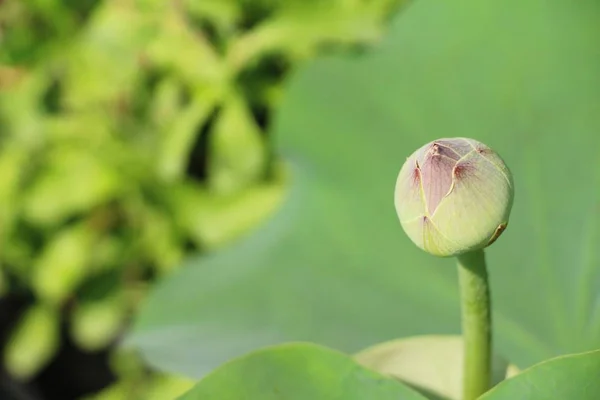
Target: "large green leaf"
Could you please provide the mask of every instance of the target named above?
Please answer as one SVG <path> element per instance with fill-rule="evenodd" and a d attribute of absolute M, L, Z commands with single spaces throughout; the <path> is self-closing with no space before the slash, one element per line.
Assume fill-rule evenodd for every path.
<path fill-rule="evenodd" d="M 540 400 L 569 399 L 586 400 L 595 400 L 600 398 L 600 380 L 598 380 L 598 372 L 600 368 L 600 351 L 594 351 L 580 354 L 558 357 L 534 366 L 512 378 L 503 382 L 480 398 L 482 400 L 510 400 L 517 399 Z"/>
<path fill-rule="evenodd" d="M 255 347 L 287 340 L 310 340 L 350 352 L 381 341 L 422 333 L 458 333 L 459 321 L 455 270 L 452 259 L 436 259 L 418 250 L 403 233 L 393 210 L 393 191 L 396 175 L 406 157 L 425 142 L 441 137 L 468 136 L 488 144 L 504 158 L 514 174 L 516 190 L 515 204 L 507 231 L 487 252 L 491 278 L 497 351 L 522 368 L 554 355 L 600 347 L 600 309 L 597 294 L 600 290 L 600 167 L 596 151 L 600 145 L 600 32 L 598 3 L 590 1 L 452 1 L 420 0 L 410 6 L 394 24 L 385 43 L 367 57 L 323 58 L 293 78 L 277 121 L 278 139 L 290 162 L 293 184 L 286 203 L 268 223 L 229 250 L 191 261 L 181 272 L 159 286 L 144 306 L 131 339 L 152 363 L 162 368 L 199 376 L 231 357 Z"/>
<path fill-rule="evenodd" d="M 361 400 L 365 399 L 392 400 L 425 400 L 425 398 L 402 384 L 390 378 L 386 378 L 357 364 L 349 357 L 335 351 L 312 344 L 302 343 L 293 343 L 260 350 L 239 358 L 222 366 L 205 378 L 179 400 L 230 400 L 247 399 L 274 400 L 278 399 L 295 400 Z"/>

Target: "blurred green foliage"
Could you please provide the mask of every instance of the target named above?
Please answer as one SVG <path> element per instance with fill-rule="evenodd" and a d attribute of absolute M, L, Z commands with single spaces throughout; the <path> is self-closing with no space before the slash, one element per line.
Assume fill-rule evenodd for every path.
<path fill-rule="evenodd" d="M 0 287 L 3 293 L 24 293 L 36 299 L 15 328 L 3 356 L 9 370 L 20 378 L 31 377 L 51 359 L 58 348 L 60 321 L 66 320 L 76 343 L 88 351 L 106 347 L 117 338 L 144 292 L 146 284 L 170 271 L 188 251 L 214 249 L 244 232 L 278 203 L 282 192 L 270 136 L 266 135 L 272 110 L 277 107 L 284 78 L 293 68 L 323 50 L 338 46 L 369 44 L 380 37 L 383 23 L 398 0 L 205 0 L 201 1 L 123 0 L 6 0 L 0 3 L 0 261 L 2 269 Z"/>

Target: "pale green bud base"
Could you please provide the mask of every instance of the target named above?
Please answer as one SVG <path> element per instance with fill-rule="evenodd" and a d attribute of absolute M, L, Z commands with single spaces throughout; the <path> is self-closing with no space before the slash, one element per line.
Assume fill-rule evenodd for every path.
<path fill-rule="evenodd" d="M 459 284 L 461 299 L 462 327 L 465 346 L 463 362 L 463 400 L 474 400 L 490 389 L 491 383 L 491 314 L 489 285 L 484 253 L 482 249 L 457 256 L 458 266 Z"/>

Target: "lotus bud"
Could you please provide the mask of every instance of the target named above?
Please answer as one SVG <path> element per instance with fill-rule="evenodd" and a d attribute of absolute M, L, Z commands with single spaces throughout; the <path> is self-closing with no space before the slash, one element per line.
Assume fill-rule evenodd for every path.
<path fill-rule="evenodd" d="M 486 247 L 495 241 L 507 226 L 514 195 L 514 186 L 511 173 L 501 158 L 491 149 L 485 145 L 472 139 L 462 138 L 438 139 L 427 144 L 412 154 L 403 165 L 397 179 L 395 190 L 395 207 L 403 229 L 412 241 L 420 248 L 434 255 L 443 257 L 454 256 Z"/>

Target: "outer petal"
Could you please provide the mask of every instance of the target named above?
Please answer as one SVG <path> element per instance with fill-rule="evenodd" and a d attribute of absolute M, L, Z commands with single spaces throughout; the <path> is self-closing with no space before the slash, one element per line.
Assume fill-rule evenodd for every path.
<path fill-rule="evenodd" d="M 513 199 L 512 180 L 506 168 L 502 168 L 487 157 L 485 153 L 475 151 L 470 153 L 457 165 L 454 178 L 454 185 L 450 193 L 441 202 L 432 218 L 442 235 L 451 238 L 458 245 L 453 255 L 487 246 L 499 226 L 507 223 Z"/>
<path fill-rule="evenodd" d="M 421 174 L 417 166 L 417 161 L 414 155 L 407 159 L 402 168 L 397 178 L 394 199 L 396 211 L 401 222 L 409 221 L 424 216 L 426 212 L 421 183 Z"/>
<path fill-rule="evenodd" d="M 401 221 L 403 230 L 415 245 L 424 250 L 425 250 L 424 237 L 424 224 L 423 220 L 424 216 L 422 216 L 411 220 L 405 221 Z"/>
<path fill-rule="evenodd" d="M 434 255 L 444 257 L 453 255 L 458 246 L 453 242 L 443 235 L 429 218 L 424 217 L 422 222 L 423 226 L 423 249 Z"/>
<path fill-rule="evenodd" d="M 514 191 L 514 185 L 512 175 L 504 162 L 500 156 L 488 147 L 482 143 L 471 139 L 466 139 L 480 155 L 498 168 L 504 175 L 507 180 Z"/>

